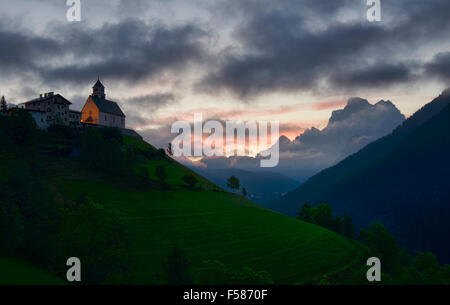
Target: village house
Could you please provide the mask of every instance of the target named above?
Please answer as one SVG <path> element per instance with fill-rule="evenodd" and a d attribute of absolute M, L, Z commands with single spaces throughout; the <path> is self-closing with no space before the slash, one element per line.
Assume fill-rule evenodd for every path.
<path fill-rule="evenodd" d="M 99 78 L 93 87 L 93 92 L 88 98 L 81 112 L 70 109 L 71 102 L 59 94 L 54 94 L 54 92 L 50 92 L 40 95 L 39 97 L 18 105 L 18 107 L 7 109 L 7 105 L 3 96 L 0 103 L 0 115 L 7 115 L 16 108 L 21 108 L 26 110 L 33 118 L 39 128 L 46 129 L 53 124 L 62 124 L 77 127 L 89 126 L 90 125 L 100 127 L 115 127 L 120 128 L 122 134 L 138 138 L 142 138 L 137 132 L 131 129 L 126 129 L 125 121 L 126 117 L 117 103 L 106 99 L 105 88 Z"/>
<path fill-rule="evenodd" d="M 101 126 L 116 127 L 123 129 L 125 128 L 125 116 L 117 103 L 106 99 L 105 88 L 98 78 L 98 80 L 93 87 L 93 92 L 88 98 L 82 110 L 81 118 L 81 122 L 85 124 L 92 124 Z"/>
<path fill-rule="evenodd" d="M 21 106 L 31 114 L 35 120 L 37 125 L 41 128 L 46 128 L 52 124 L 60 124 L 69 125 L 71 121 L 70 122 L 69 115 L 69 107 L 72 103 L 59 94 L 54 94 L 54 92 L 50 92 L 48 93 L 42 94 L 37 98 L 21 104 Z"/>
<path fill-rule="evenodd" d="M 80 125 L 81 123 L 82 113 L 79 111 L 73 110 L 69 110 L 69 118 L 68 116 L 69 121 L 69 125 L 76 126 Z"/>

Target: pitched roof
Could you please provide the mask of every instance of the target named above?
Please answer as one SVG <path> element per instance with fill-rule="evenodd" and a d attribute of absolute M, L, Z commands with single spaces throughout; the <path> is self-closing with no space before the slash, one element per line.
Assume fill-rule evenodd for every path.
<path fill-rule="evenodd" d="M 90 95 L 92 96 L 90 96 L 95 104 L 98 108 L 100 112 L 107 113 L 123 117 L 125 117 L 125 115 L 120 108 L 116 102 L 111 101 L 94 96 Z"/>
<path fill-rule="evenodd" d="M 104 88 L 103 84 L 101 83 L 99 79 L 98 79 L 96 83 L 95 83 L 93 87 L 103 87 Z"/>
<path fill-rule="evenodd" d="M 45 101 L 51 99 L 55 97 L 57 97 L 61 98 L 62 101 L 67 103 L 68 104 L 70 105 L 73 104 L 61 95 L 59 94 L 53 94 L 51 95 L 43 96 L 33 99 L 21 104 L 26 104 L 36 102 Z"/>

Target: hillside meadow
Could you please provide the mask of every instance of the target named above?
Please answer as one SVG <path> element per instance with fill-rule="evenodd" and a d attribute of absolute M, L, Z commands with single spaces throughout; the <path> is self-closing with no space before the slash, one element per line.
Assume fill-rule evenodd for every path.
<path fill-rule="evenodd" d="M 194 268 L 200 266 L 204 260 L 215 260 L 238 267 L 250 266 L 256 270 L 266 270 L 276 283 L 300 283 L 310 281 L 321 276 L 342 270 L 358 261 L 363 253 L 358 246 L 339 235 L 315 225 L 299 221 L 265 209 L 239 195 L 224 191 L 205 179 L 198 176 L 202 189 L 188 189 L 182 182 L 183 175 L 193 172 L 172 160 L 151 160 L 135 165 L 136 169 L 143 167 L 147 168 L 151 179 L 156 179 L 153 175 L 156 166 L 161 165 L 166 168 L 168 189 L 155 188 L 155 181 L 146 184 L 139 180 L 127 179 L 89 172 L 81 169 L 75 161 L 47 159 L 44 165 L 43 180 L 54 197 L 62 201 L 75 200 L 81 193 L 110 210 L 122 220 L 131 239 L 130 257 L 132 264 L 133 283 L 140 284 L 159 283 L 162 271 L 161 264 L 171 247 L 177 245 L 185 251 Z M 145 144 L 138 142 L 143 148 Z"/>

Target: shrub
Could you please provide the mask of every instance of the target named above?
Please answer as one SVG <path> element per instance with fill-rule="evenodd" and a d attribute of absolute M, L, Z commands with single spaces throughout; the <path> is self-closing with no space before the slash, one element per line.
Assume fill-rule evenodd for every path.
<path fill-rule="evenodd" d="M 188 260 L 186 255 L 183 250 L 178 247 L 179 246 L 174 246 L 169 252 L 165 260 L 163 261 L 162 265 L 164 272 L 166 282 L 170 285 L 185 285 L 192 284 L 192 280 L 189 272 L 191 264 Z"/>
<path fill-rule="evenodd" d="M 129 270 L 128 251 L 130 242 L 123 226 L 113 214 L 108 212 L 100 205 L 93 202 L 87 202 L 79 205 L 72 209 L 65 209 L 60 235 L 60 242 L 62 246 L 63 254 L 63 258 L 74 257 L 78 257 L 84 267 L 83 282 L 89 284 L 98 284 L 119 279 L 127 280 Z"/>
<path fill-rule="evenodd" d="M 240 187 L 240 183 L 239 179 L 234 176 L 231 176 L 227 181 L 226 185 L 232 190 L 238 190 Z"/>
<path fill-rule="evenodd" d="M 182 178 L 183 182 L 187 184 L 189 188 L 193 189 L 196 185 L 198 181 L 197 182 L 197 178 L 194 175 L 190 174 L 186 175 Z"/>
<path fill-rule="evenodd" d="M 269 274 L 265 271 L 256 271 L 249 267 L 235 268 L 215 260 L 210 260 L 204 262 L 201 268 L 197 272 L 199 284 L 204 285 L 265 285 L 274 284 Z"/>
<path fill-rule="evenodd" d="M 124 173 L 127 168 L 125 155 L 122 151 L 120 142 L 116 138 L 116 133 L 106 128 L 102 129 L 92 128 L 87 128 L 86 132 L 82 136 L 80 141 L 81 147 L 81 158 L 84 164 L 90 169 L 99 170 L 107 173 L 119 175 Z"/>
<path fill-rule="evenodd" d="M 167 174 L 165 168 L 162 166 L 157 166 L 155 171 L 155 175 L 158 180 L 162 183 L 166 183 L 165 182 L 167 178 Z"/>

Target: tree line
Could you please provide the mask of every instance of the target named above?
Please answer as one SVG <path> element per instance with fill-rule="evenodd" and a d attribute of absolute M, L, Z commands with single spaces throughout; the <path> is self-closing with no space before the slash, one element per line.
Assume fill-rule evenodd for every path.
<path fill-rule="evenodd" d="M 376 257 L 380 259 L 382 268 L 382 280 L 381 284 L 390 284 L 433 285 L 450 284 L 450 265 L 441 265 L 435 255 L 430 252 L 426 252 L 408 253 L 404 248 L 400 247 L 392 234 L 388 232 L 385 226 L 378 222 L 371 224 L 365 229 L 361 229 L 358 235 L 355 234 L 351 217 L 347 215 L 334 217 L 331 207 L 327 204 L 320 204 L 316 207 L 312 207 L 308 204 L 304 204 L 299 212 L 297 219 L 324 227 L 353 240 L 360 244 L 365 250 L 368 257 Z M 364 261 L 361 261 L 361 267 L 343 272 L 330 280 L 321 281 L 321 284 L 368 284 L 366 277 L 367 268 Z"/>

